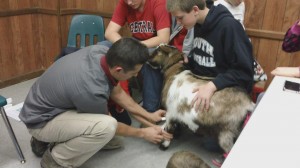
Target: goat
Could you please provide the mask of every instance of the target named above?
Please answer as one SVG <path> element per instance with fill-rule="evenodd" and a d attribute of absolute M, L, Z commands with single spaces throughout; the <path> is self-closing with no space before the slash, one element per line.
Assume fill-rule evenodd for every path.
<path fill-rule="evenodd" d="M 177 152 L 176 152 L 172 155 L 167 164 L 166 168 L 210 168 L 210 166 L 203 161 L 200 157 L 193 153 L 188 151 L 179 151 Z"/>
<path fill-rule="evenodd" d="M 189 127 L 194 133 L 201 127 L 212 128 L 217 131 L 218 142 L 221 148 L 227 153 L 230 151 L 234 143 L 235 138 L 237 138 L 242 129 L 242 124 L 246 117 L 249 111 L 253 111 L 255 106 L 250 97 L 245 91 L 237 87 L 229 87 L 215 92 L 210 101 L 209 110 L 204 112 L 196 111 L 194 107 L 191 107 L 191 102 L 195 95 L 192 91 L 195 87 L 208 83 L 211 79 L 211 78 L 195 76 L 190 70 L 185 70 L 184 65 L 177 62 L 183 60 L 183 54 L 174 47 L 165 45 L 160 45 L 153 53 L 148 61 L 148 64 L 155 68 L 159 67 L 164 75 L 164 82 L 162 94 L 162 104 L 166 111 L 166 121 L 162 127 L 169 133 L 174 133 L 174 128 L 176 123 L 182 123 Z M 167 149 L 170 145 L 170 141 L 165 141 L 161 143 L 163 149 Z"/>

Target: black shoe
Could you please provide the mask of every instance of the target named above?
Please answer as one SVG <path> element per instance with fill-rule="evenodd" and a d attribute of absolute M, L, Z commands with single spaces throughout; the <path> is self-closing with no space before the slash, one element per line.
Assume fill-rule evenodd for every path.
<path fill-rule="evenodd" d="M 40 163 L 41 167 L 44 168 L 66 168 L 62 166 L 57 163 L 53 158 L 51 154 L 50 148 L 48 149 L 47 149 L 43 155 L 42 159 Z"/>
<path fill-rule="evenodd" d="M 123 145 L 123 137 L 121 136 L 115 136 L 101 149 L 108 150 L 117 149 L 122 147 Z"/>
<path fill-rule="evenodd" d="M 47 142 L 40 141 L 33 137 L 32 137 L 30 142 L 31 144 L 32 152 L 38 157 L 42 157 L 46 150 L 48 149 L 49 143 Z"/>

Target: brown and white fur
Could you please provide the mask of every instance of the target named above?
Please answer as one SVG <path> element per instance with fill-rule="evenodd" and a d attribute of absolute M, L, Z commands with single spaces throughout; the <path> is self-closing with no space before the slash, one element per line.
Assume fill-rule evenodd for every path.
<path fill-rule="evenodd" d="M 169 160 L 167 164 L 166 168 L 210 168 L 210 166 L 203 161 L 199 156 L 194 153 L 187 151 L 180 151 L 173 153 L 173 154 Z"/>
<path fill-rule="evenodd" d="M 209 78 L 201 77 L 195 75 L 189 70 L 185 70 L 183 63 L 177 63 L 183 59 L 183 53 L 180 52 L 175 48 L 165 45 L 161 45 L 153 52 L 151 59 L 147 62 L 153 67 L 159 67 L 164 75 L 164 85 L 162 95 L 162 103 L 166 110 L 166 121 L 163 127 L 168 132 L 173 133 L 174 129 L 174 124 L 178 123 L 182 123 L 188 126 L 192 131 L 196 132 L 199 127 L 214 128 L 214 132 L 216 129 L 220 147 L 227 153 L 231 150 L 235 138 L 237 138 L 242 128 L 242 124 L 247 115 L 248 111 L 253 111 L 255 105 L 248 94 L 244 91 L 236 87 L 229 87 L 215 92 L 211 99 L 208 112 L 196 111 L 194 107 L 191 107 L 191 102 L 195 95 L 192 90 L 198 86 L 203 85 L 209 82 Z M 165 149 L 170 145 L 170 141 L 164 141 L 162 144 Z"/>

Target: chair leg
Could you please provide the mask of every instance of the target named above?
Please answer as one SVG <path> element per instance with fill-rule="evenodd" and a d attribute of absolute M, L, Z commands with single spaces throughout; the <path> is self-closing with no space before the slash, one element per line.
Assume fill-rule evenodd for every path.
<path fill-rule="evenodd" d="M 3 118 L 4 121 L 9 133 L 12 140 L 16 149 L 21 160 L 21 163 L 25 163 L 25 159 L 21 149 L 15 135 L 10 123 L 7 116 L 5 111 L 3 107 L 1 107 L 1 114 Z"/>

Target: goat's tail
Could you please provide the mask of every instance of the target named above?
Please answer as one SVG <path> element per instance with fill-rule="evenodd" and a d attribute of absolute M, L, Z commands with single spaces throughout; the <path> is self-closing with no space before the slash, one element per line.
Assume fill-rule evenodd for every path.
<path fill-rule="evenodd" d="M 252 114 L 255 109 L 256 105 L 254 102 L 251 102 L 247 108 L 247 111 L 251 112 Z"/>
<path fill-rule="evenodd" d="M 247 108 L 247 112 L 242 125 L 242 128 L 244 128 L 248 122 L 256 106 L 257 105 L 253 102 L 252 101 L 249 105 L 248 110 Z"/>

